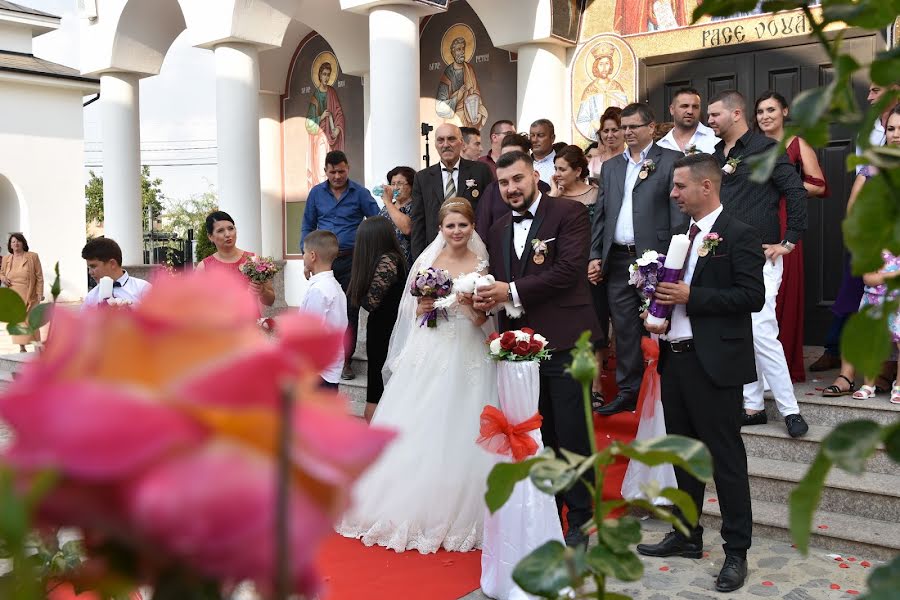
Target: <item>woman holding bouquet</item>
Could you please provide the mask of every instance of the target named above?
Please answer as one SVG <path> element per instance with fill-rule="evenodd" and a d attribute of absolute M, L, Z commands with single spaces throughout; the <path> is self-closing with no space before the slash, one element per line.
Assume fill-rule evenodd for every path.
<path fill-rule="evenodd" d="M 364 308 L 368 313 L 366 330 L 367 382 L 365 416 L 366 421 L 370 422 L 384 390 L 382 374 L 392 330 L 396 320 L 400 301 L 403 294 L 406 272 L 406 261 L 390 221 L 384 217 L 376 216 L 363 221 L 357 229 L 351 274 L 347 293 L 350 304 L 357 308 Z"/>
<path fill-rule="evenodd" d="M 482 326 L 487 316 L 472 307 L 471 300 L 462 295 L 447 297 L 449 306 L 438 316 L 434 327 L 426 326 L 425 319 L 436 307 L 434 298 L 414 297 L 410 291 L 422 292 L 417 280 L 432 278 L 442 270 L 454 278 L 487 270 L 487 250 L 474 229 L 474 215 L 470 204 L 463 198 L 450 198 L 439 209 L 439 234 L 417 259 L 407 280 L 385 366 L 386 386 L 371 423 L 400 433 L 375 465 L 360 480 L 354 490 L 354 505 L 336 529 L 342 536 L 360 538 L 367 545 L 379 545 L 401 552 L 411 548 L 427 554 L 442 548 L 452 551 L 466 551 L 481 547 L 483 537 L 484 493 L 493 458 L 476 444 L 480 427 L 480 416 L 486 402 L 497 401 L 496 367 L 488 358 Z"/>
<path fill-rule="evenodd" d="M 241 249 L 236 245 L 237 230 L 233 219 L 228 213 L 221 211 L 214 211 L 207 216 L 205 226 L 209 240 L 215 245 L 217 251 L 203 260 L 197 265 L 197 269 L 220 269 L 232 271 L 243 277 L 241 266 L 253 257 L 253 253 Z M 248 285 L 250 289 L 257 297 L 260 303 L 266 306 L 272 306 L 275 301 L 275 294 L 273 285 L 271 280 L 261 283 L 250 281 Z"/>

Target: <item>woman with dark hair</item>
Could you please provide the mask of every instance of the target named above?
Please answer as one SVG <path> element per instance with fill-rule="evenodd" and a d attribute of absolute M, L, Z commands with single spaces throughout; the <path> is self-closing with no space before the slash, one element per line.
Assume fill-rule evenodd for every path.
<path fill-rule="evenodd" d="M 555 156 L 555 172 L 553 176 L 553 186 L 549 195 L 578 201 L 586 206 L 589 225 L 593 224 L 593 219 L 599 188 L 587 183 L 588 161 L 582 150 L 577 146 L 571 145 L 560 150 Z M 602 365 L 606 357 L 608 347 L 609 317 L 609 309 L 605 285 L 602 281 L 596 285 L 590 285 L 594 308 L 600 323 L 602 336 L 595 344 L 595 350 L 598 363 Z M 593 383 L 593 408 L 600 408 L 603 403 L 601 384 L 601 369 Z"/>
<path fill-rule="evenodd" d="M 383 392 L 382 370 L 387 354 L 392 330 L 397 316 L 399 304 L 402 296 L 407 269 L 406 261 L 395 234 L 395 225 L 385 217 L 377 216 L 364 220 L 360 225 L 356 234 L 350 283 L 347 291 L 349 303 L 353 307 L 365 309 L 368 313 L 366 332 L 367 373 L 368 379 L 366 396 L 365 419 L 370 422 Z"/>
<path fill-rule="evenodd" d="M 243 277 L 240 267 L 255 254 L 245 251 L 236 246 L 237 232 L 233 218 L 227 213 L 223 211 L 214 211 L 207 216 L 205 224 L 208 239 L 216 246 L 216 252 L 202 260 L 197 266 L 197 270 L 208 269 L 220 269 L 235 272 Z M 273 306 L 275 299 L 275 295 L 272 281 L 262 283 L 248 282 L 249 287 L 262 305 Z"/>
<path fill-rule="evenodd" d="M 38 254 L 30 251 L 27 241 L 22 233 L 13 233 L 9 236 L 7 247 L 10 254 L 3 257 L 0 269 L 0 282 L 14 291 L 23 299 L 29 312 L 44 299 L 44 283 L 41 264 Z M 34 336 L 30 335 L 12 335 L 12 343 L 20 345 L 20 352 L 26 352 L 26 345 L 33 342 L 40 342 L 40 332 L 35 332 Z"/>
<path fill-rule="evenodd" d="M 600 129 L 596 132 L 600 143 L 597 155 L 590 159 L 588 173 L 589 177 L 598 178 L 602 167 L 602 163 L 611 158 L 621 155 L 625 150 L 624 133 L 621 128 L 621 115 L 622 109 L 617 107 L 610 107 L 602 114 Z"/>
<path fill-rule="evenodd" d="M 794 251 L 784 256 L 783 278 L 776 301 L 776 315 L 779 326 L 779 338 L 782 343 L 791 379 L 795 382 L 802 382 L 806 379 L 803 360 L 804 288 L 804 279 L 802 241 L 798 241 Z M 795 165 L 802 178 L 809 197 L 824 197 L 828 195 L 828 189 L 814 149 L 802 138 L 794 136 L 786 144 L 787 155 L 791 163 Z M 768 90 L 755 101 L 756 128 L 766 136 L 779 141 L 784 137 L 784 125 L 789 113 L 788 102 L 779 92 Z M 782 237 L 786 228 L 786 203 L 783 196 L 779 205 L 779 215 Z"/>
<path fill-rule="evenodd" d="M 416 172 L 412 168 L 405 166 L 397 166 L 387 173 L 388 185 L 383 187 L 382 199 L 384 206 L 378 215 L 388 218 L 393 224 L 396 236 L 408 269 L 412 263 L 410 239 L 411 227 L 411 219 L 409 215 L 411 208 L 412 186 Z"/>

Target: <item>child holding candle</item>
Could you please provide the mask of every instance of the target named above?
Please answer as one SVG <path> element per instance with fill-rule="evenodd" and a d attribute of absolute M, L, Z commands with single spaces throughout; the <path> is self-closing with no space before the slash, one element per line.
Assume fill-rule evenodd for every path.
<path fill-rule="evenodd" d="M 93 306 L 101 304 L 112 298 L 127 300 L 134 304 L 138 302 L 151 287 L 149 282 L 129 275 L 122 267 L 122 253 L 118 244 L 110 238 L 96 238 L 89 241 L 82 250 L 82 258 L 86 260 L 90 275 L 99 284 L 89 291 L 84 300 L 83 307 Z"/>

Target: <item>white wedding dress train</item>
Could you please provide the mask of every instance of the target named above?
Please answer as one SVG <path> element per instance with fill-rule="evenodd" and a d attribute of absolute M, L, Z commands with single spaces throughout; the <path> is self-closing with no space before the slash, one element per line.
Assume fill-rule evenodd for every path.
<path fill-rule="evenodd" d="M 483 537 L 484 497 L 487 476 L 495 461 L 491 455 L 476 444 L 479 433 L 481 412 L 485 404 L 497 404 L 496 365 L 488 358 L 484 332 L 466 316 L 465 309 L 456 304 L 447 309 L 448 319 L 439 318 L 436 329 L 412 325 L 371 424 L 396 430 L 399 434 L 376 463 L 357 483 L 353 491 L 353 505 L 336 529 L 344 537 L 360 538 L 366 545 L 379 545 L 401 552 L 410 548 L 428 554 L 442 548 L 452 551 L 467 551 L 481 547 Z"/>

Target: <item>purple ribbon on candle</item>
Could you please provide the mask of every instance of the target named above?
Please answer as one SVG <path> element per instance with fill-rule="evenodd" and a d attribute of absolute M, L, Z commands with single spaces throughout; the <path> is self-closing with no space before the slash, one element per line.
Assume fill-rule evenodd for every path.
<path fill-rule="evenodd" d="M 682 269 L 671 269 L 664 266 L 659 269 L 658 278 L 658 282 L 675 283 L 680 279 L 682 274 Z M 650 301 L 649 313 L 661 319 L 668 319 L 672 313 L 673 305 L 663 305 L 657 304 L 655 297 Z"/>

